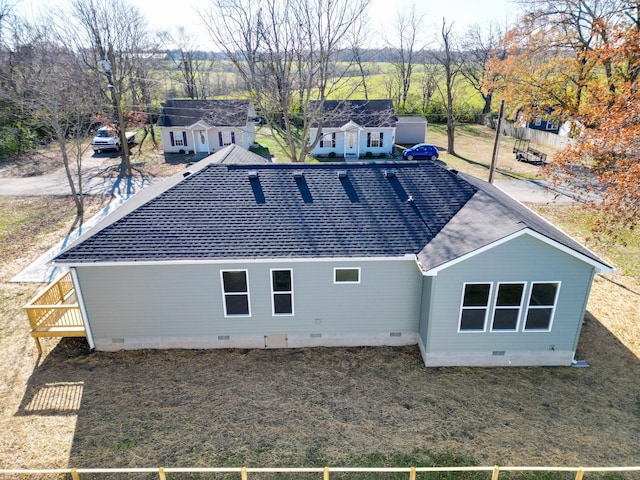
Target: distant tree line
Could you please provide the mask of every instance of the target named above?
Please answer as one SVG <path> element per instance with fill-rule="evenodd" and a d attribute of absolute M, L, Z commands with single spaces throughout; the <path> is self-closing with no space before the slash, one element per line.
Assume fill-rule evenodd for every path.
<path fill-rule="evenodd" d="M 448 152 L 455 154 L 455 126 L 477 114 L 493 115 L 497 98 L 507 100 L 507 114 L 513 119 L 546 116 L 571 125 L 576 142 L 558 157 L 556 175 L 565 179 L 579 171 L 596 178 L 606 193 L 604 206 L 617 213 L 619 225 L 634 226 L 640 217 L 639 113 L 640 37 L 640 0 L 518 0 L 523 12 L 513 26 L 492 24 L 470 26 L 465 32 L 456 31 L 454 19 L 442 19 L 430 38 L 425 35 L 425 16 L 414 7 L 400 11 L 383 32 L 375 32 L 367 16 L 370 0 L 208 0 L 198 13 L 216 47 L 216 53 L 205 52 L 191 33 L 179 25 L 162 32 L 152 32 L 139 9 L 127 0 L 71 0 L 65 13 L 44 14 L 34 23 L 17 16 L 15 0 L 0 0 L 0 159 L 25 152 L 42 143 L 55 142 L 69 178 L 70 188 L 82 213 L 81 159 L 86 137 L 98 123 L 112 123 L 123 131 L 132 124 L 150 134 L 161 102 L 168 97 L 207 98 L 240 96 L 250 98 L 291 161 L 303 161 L 314 145 L 309 133 L 313 125 L 322 128 L 323 101 L 332 99 L 391 97 L 398 113 L 416 113 L 447 124 Z M 133 174 L 128 152 L 122 152 L 123 174 Z"/>

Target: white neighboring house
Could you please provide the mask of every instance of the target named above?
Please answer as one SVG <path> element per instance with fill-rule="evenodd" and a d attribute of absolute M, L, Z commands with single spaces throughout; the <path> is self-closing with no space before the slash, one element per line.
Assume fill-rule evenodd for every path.
<path fill-rule="evenodd" d="M 213 153 L 233 143 L 247 149 L 255 142 L 255 132 L 258 121 L 255 111 L 248 100 L 184 100 L 170 99 L 164 103 L 157 125 L 161 133 L 164 153 Z"/>
<path fill-rule="evenodd" d="M 394 113 L 393 102 L 389 98 L 379 100 L 345 100 L 325 101 L 323 109 L 322 122 L 314 122 L 310 132 L 310 145 L 320 134 L 322 137 L 310 152 L 310 156 L 321 157 L 343 157 L 347 159 L 356 159 L 377 158 L 389 156 L 393 153 L 395 138 L 397 118 Z"/>

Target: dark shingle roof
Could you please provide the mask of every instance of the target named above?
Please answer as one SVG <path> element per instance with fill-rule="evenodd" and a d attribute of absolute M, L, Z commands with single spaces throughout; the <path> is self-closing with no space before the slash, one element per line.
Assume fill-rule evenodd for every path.
<path fill-rule="evenodd" d="M 525 229 L 531 230 L 570 249 L 579 254 L 605 266 L 611 267 L 595 254 L 553 225 L 494 185 L 467 174 L 459 173 L 458 175 L 462 180 L 478 189 L 476 194 L 420 253 L 417 259 L 426 270 L 433 269 Z"/>
<path fill-rule="evenodd" d="M 144 190 L 56 258 L 56 262 L 66 264 L 155 261 L 192 261 L 220 259 L 367 257 L 397 257 L 414 254 L 427 271 L 528 227 L 605 266 L 604 262 L 591 252 L 495 187 L 472 177 L 457 175 L 434 163 L 400 162 L 321 164 L 229 164 L 225 162 L 255 155 L 233 145 L 189 168 L 192 174 L 174 176 L 162 185 L 155 185 Z"/>
<path fill-rule="evenodd" d="M 410 253 L 417 254 L 477 190 L 434 164 L 380 164 L 290 164 L 238 165 L 210 164 L 186 177 L 171 187 L 60 255 L 56 260 L 64 262 L 89 262 L 298 257 L 401 256 Z M 385 178 L 384 171 L 393 171 L 396 176 Z M 338 171 L 347 172 L 347 178 L 339 178 Z"/>
<path fill-rule="evenodd" d="M 326 127 L 336 128 L 341 127 L 350 121 L 352 121 L 363 127 L 395 127 L 398 119 L 395 115 L 392 100 L 386 99 L 380 99 L 378 100 L 349 100 L 345 101 L 329 100 L 325 101 L 323 107 L 323 126 Z M 313 127 L 317 127 L 317 123 L 314 123 Z"/>
<path fill-rule="evenodd" d="M 210 126 L 246 126 L 250 104 L 249 100 L 185 100 L 169 99 L 164 104 L 157 125 L 165 127 L 174 127 L 189 126 L 194 124 L 201 120 Z"/>

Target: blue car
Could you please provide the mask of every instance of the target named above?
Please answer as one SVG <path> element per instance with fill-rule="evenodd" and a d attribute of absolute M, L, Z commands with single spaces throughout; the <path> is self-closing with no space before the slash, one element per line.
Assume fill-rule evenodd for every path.
<path fill-rule="evenodd" d="M 425 159 L 432 160 L 438 160 L 439 154 L 437 148 L 431 144 L 421 143 L 413 146 L 405 150 L 402 155 L 403 159 L 410 160 L 421 160 Z"/>

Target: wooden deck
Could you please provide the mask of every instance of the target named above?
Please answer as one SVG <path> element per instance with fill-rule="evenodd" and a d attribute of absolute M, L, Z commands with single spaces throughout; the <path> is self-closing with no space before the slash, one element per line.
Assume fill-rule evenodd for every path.
<path fill-rule="evenodd" d="M 31 333 L 35 341 L 39 354 L 43 354 L 39 338 L 44 337 L 85 337 L 86 333 L 84 324 L 75 294 L 71 273 L 66 273 L 47 287 L 28 303 L 24 307 L 30 323 Z"/>

